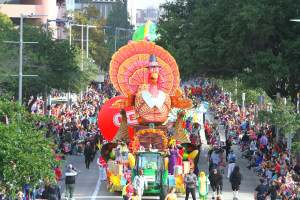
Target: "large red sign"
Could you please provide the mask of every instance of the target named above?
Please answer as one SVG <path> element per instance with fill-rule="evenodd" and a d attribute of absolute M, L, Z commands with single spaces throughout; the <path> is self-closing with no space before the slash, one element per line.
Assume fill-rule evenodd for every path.
<path fill-rule="evenodd" d="M 111 99 L 104 104 L 101 109 L 99 113 L 98 120 L 98 125 L 102 134 L 109 142 L 113 139 L 119 128 L 121 122 L 121 118 L 120 109 L 117 109 L 111 108 L 112 104 L 116 102 L 117 100 L 121 99 L 125 99 L 125 97 L 123 96 L 118 96 Z M 135 117 L 134 112 L 133 106 L 126 108 L 125 109 L 127 116 L 127 122 L 132 125 L 137 125 L 138 123 Z M 134 134 L 134 130 L 129 127 L 129 132 L 130 140 Z"/>

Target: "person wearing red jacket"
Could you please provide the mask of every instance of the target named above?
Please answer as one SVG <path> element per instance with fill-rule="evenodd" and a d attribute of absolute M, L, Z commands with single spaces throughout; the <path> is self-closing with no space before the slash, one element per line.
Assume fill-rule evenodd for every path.
<path fill-rule="evenodd" d="M 100 156 L 97 160 L 97 164 L 99 165 L 99 176 L 101 181 L 105 181 L 106 179 L 106 164 L 105 160 L 101 157 L 101 154 Z"/>
<path fill-rule="evenodd" d="M 200 88 L 196 87 L 196 96 L 199 97 L 200 97 Z"/>
<path fill-rule="evenodd" d="M 206 123 L 204 124 L 205 132 L 205 136 L 208 143 L 209 141 L 209 133 L 208 133 L 210 130 L 210 124 L 208 120 L 206 120 Z"/>
<path fill-rule="evenodd" d="M 184 87 L 185 94 L 187 97 L 187 92 L 188 90 L 187 86 Z"/>
<path fill-rule="evenodd" d="M 195 88 L 193 87 L 190 88 L 191 90 L 192 95 L 195 95 Z"/>

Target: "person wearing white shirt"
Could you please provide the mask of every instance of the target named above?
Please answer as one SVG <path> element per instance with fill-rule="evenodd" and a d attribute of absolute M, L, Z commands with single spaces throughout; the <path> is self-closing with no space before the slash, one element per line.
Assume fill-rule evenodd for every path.
<path fill-rule="evenodd" d="M 149 144 L 149 151 L 154 152 L 158 152 L 158 148 L 157 150 L 156 145 L 154 142 L 153 144 Z"/>
<path fill-rule="evenodd" d="M 253 155 L 256 145 L 256 142 L 253 138 L 250 144 L 250 155 Z"/>

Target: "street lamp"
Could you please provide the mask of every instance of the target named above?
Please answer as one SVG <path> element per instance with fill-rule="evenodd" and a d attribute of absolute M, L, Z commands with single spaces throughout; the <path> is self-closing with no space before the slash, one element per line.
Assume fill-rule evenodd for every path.
<path fill-rule="evenodd" d="M 75 24 L 75 26 L 80 26 L 82 27 L 81 32 L 81 42 L 82 58 L 81 71 L 83 71 L 83 27 L 86 26 L 87 28 L 87 38 L 86 43 L 87 41 L 86 46 L 86 58 L 88 58 L 88 34 L 89 36 L 88 32 L 89 28 L 95 28 L 98 26 L 87 25 L 89 24 L 85 25 L 81 25 Z M 81 98 L 81 102 L 82 100 L 82 90 L 80 96 Z"/>
<path fill-rule="evenodd" d="M 23 42 L 23 18 L 30 17 L 45 17 L 48 15 L 25 15 L 21 14 L 20 17 L 20 41 L 3 41 L 6 43 L 19 43 L 20 45 L 19 62 L 19 75 L 12 75 L 15 76 L 19 76 L 19 105 L 22 106 L 22 77 L 25 76 L 38 76 L 36 75 L 23 75 L 22 72 L 22 62 L 23 44 L 26 43 L 39 43 L 37 42 Z"/>
<path fill-rule="evenodd" d="M 117 30 L 121 30 L 125 31 L 128 30 L 128 31 L 133 29 L 128 29 L 116 27 L 115 32 L 115 53 L 116 51 L 116 47 L 117 39 L 116 41 L 117 34 Z"/>
<path fill-rule="evenodd" d="M 88 51 L 89 39 L 88 41 L 89 35 L 89 28 L 97 28 L 97 26 L 88 25 L 87 23 L 86 27 L 87 25 L 87 39 L 86 43 L 87 41 L 86 46 L 86 58 L 88 58 Z"/>
<path fill-rule="evenodd" d="M 48 105 L 51 107 L 51 95 L 48 95 L 47 92 L 47 85 L 46 85 L 44 97 L 44 114 L 46 117 L 47 109 L 47 96 L 48 98 Z M 51 20 L 47 19 L 46 26 L 46 38 L 48 38 L 49 32 L 49 22 L 55 21 L 56 22 L 67 22 L 70 20 L 60 20 L 54 19 L 56 20 Z M 50 117 L 51 113 L 51 108 L 50 108 L 48 112 L 48 117 Z"/>

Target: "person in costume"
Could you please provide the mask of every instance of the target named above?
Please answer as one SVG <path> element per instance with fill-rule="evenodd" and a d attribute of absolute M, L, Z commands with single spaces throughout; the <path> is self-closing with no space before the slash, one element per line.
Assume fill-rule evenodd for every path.
<path fill-rule="evenodd" d="M 120 137 L 117 141 L 116 154 L 116 160 L 118 164 L 120 164 L 121 154 L 122 143 L 122 139 Z"/>
<path fill-rule="evenodd" d="M 99 165 L 99 176 L 101 181 L 105 181 L 106 179 L 106 163 L 102 157 L 101 158 L 101 153 L 100 156 L 97 160 L 97 164 Z"/>
<path fill-rule="evenodd" d="M 183 162 L 182 164 L 184 152 L 185 148 L 180 146 L 179 148 L 178 146 L 178 154 L 179 154 L 177 158 L 177 165 L 182 166 Z"/>
<path fill-rule="evenodd" d="M 208 141 L 209 138 L 209 136 L 208 132 L 210 129 L 210 124 L 208 120 L 207 119 L 205 125 L 204 123 L 205 132 L 205 136 L 208 143 L 209 143 L 209 139 Z"/>
<path fill-rule="evenodd" d="M 168 149 L 169 164 L 168 167 L 169 172 L 172 176 L 174 173 L 174 166 L 178 165 L 177 164 L 177 161 L 178 151 L 179 150 L 175 149 L 175 145 L 173 142 L 170 147 L 170 149 Z"/>
<path fill-rule="evenodd" d="M 205 200 L 207 199 L 207 195 L 209 191 L 209 185 L 208 187 L 209 181 L 207 177 L 204 172 L 202 172 L 200 173 L 199 182 L 199 192 L 200 200 Z"/>
<path fill-rule="evenodd" d="M 129 146 L 128 146 L 130 150 L 130 153 L 133 153 L 134 151 L 138 151 L 140 148 L 141 147 L 140 142 L 134 140 L 137 138 L 133 137 L 132 136 L 132 141 L 130 141 Z"/>

